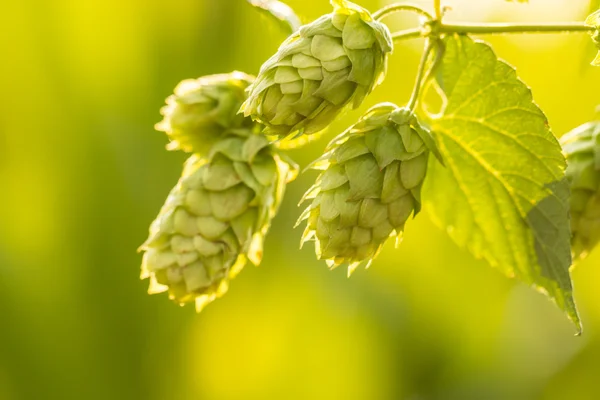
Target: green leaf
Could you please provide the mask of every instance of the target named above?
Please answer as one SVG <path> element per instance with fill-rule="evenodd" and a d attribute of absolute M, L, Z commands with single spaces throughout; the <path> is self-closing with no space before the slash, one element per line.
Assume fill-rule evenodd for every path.
<path fill-rule="evenodd" d="M 423 197 L 434 220 L 460 245 L 466 247 L 478 258 L 483 258 L 510 277 L 514 277 L 549 295 L 581 331 L 581 324 L 573 297 L 569 268 L 571 264 L 568 204 L 569 188 L 565 176 L 566 163 L 558 143 L 549 128 L 545 114 L 533 103 L 530 89 L 519 80 L 514 69 L 498 59 L 487 44 L 474 41 L 466 36 L 453 36 L 445 39 L 446 50 L 435 80 L 448 100 L 443 113 L 432 120 L 432 130 L 445 163 L 445 168 L 438 162 L 431 162 Z"/>
<path fill-rule="evenodd" d="M 302 24 L 299 18 L 291 7 L 281 1 L 273 0 L 247 0 L 250 4 L 267 15 L 271 17 L 289 34 L 296 32 Z"/>

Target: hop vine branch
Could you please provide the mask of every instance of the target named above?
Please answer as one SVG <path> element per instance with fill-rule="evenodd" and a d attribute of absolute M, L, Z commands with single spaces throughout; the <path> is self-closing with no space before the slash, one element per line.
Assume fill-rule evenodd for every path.
<path fill-rule="evenodd" d="M 597 13 L 589 17 L 586 22 L 532 23 L 528 24 L 514 23 L 449 23 L 443 22 L 443 11 L 438 1 L 434 3 L 435 17 L 424 9 L 418 6 L 401 3 L 392 4 L 381 9 L 373 14 L 374 19 L 380 20 L 394 13 L 401 12 L 415 12 L 423 18 L 422 27 L 398 32 L 392 34 L 394 41 L 398 41 L 415 37 L 449 34 L 461 34 L 465 35 L 474 34 L 478 35 L 503 34 L 546 33 L 577 33 L 586 32 L 591 34 L 597 31 L 598 19 L 600 18 Z"/>

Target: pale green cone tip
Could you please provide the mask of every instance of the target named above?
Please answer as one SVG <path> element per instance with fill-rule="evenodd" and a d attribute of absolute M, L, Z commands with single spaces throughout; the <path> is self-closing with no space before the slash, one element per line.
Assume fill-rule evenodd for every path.
<path fill-rule="evenodd" d="M 587 18 L 585 22 L 586 27 L 587 26 L 594 27 L 600 27 L 600 9 L 589 16 Z"/>
<path fill-rule="evenodd" d="M 314 240 L 317 258 L 325 260 L 331 268 L 347 263 L 349 274 L 362 264 L 369 265 L 389 237 L 400 239 L 406 222 L 411 215 L 416 215 L 420 209 L 420 190 L 426 174 L 431 139 L 408 109 L 385 103 L 372 108 L 354 125 L 331 141 L 324 155 L 313 163 L 312 167 L 323 171 L 305 195 L 303 201 L 310 200 L 311 204 L 305 209 L 298 222 L 306 221 L 307 225 L 301 241 Z"/>
<path fill-rule="evenodd" d="M 561 144 L 568 163 L 566 174 L 570 183 L 571 191 L 570 206 L 571 216 L 572 246 L 573 260 L 584 259 L 600 241 L 600 122 L 596 121 L 579 126 L 561 138 Z"/>
<path fill-rule="evenodd" d="M 168 292 L 171 299 L 180 304 L 195 302 L 198 312 L 206 305 L 227 291 L 229 281 L 241 270 L 248 260 L 257 266 L 261 261 L 264 238 L 281 202 L 287 182 L 295 177 L 295 166 L 283 158 L 264 136 L 249 132 L 245 137 L 233 134 L 227 135 L 217 142 L 207 156 L 192 155 L 187 161 L 181 178 L 169 195 L 159 214 L 151 226 L 149 238 L 140 248 L 143 253 L 141 279 L 150 278 L 149 293 Z"/>
<path fill-rule="evenodd" d="M 238 110 L 247 96 L 245 91 L 255 78 L 237 70 L 231 73 L 206 76 L 196 79 L 188 79 L 179 83 L 175 89 L 173 94 L 167 98 L 166 105 L 161 110 L 164 119 L 156 125 L 156 129 L 165 132 L 171 141 L 167 147 L 170 150 L 180 150 L 201 154 L 205 154 L 216 141 L 225 134 L 237 132 L 243 134 L 248 131 L 244 128 L 251 126 L 251 121 L 238 114 Z"/>
<path fill-rule="evenodd" d="M 242 106 L 241 111 L 266 126 L 265 134 L 279 138 L 293 137 L 305 134 L 309 135 L 324 130 L 347 105 L 357 108 L 364 99 L 384 78 L 388 54 L 392 51 L 393 46 L 390 32 L 384 24 L 373 20 L 368 11 L 348 1 L 337 0 L 332 2 L 335 11 L 305 25 L 283 42 L 276 54 L 264 63 L 255 81 L 248 89 L 248 98 Z"/>
<path fill-rule="evenodd" d="M 595 31 L 591 34 L 592 40 L 596 46 L 596 47 L 600 49 L 600 10 L 599 10 L 587 17 L 584 25 L 595 28 Z M 595 66 L 600 66 L 600 50 L 596 57 L 591 64 Z"/>

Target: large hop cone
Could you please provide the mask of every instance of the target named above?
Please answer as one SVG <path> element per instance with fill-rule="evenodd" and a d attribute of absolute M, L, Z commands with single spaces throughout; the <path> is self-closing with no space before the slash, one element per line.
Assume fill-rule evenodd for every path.
<path fill-rule="evenodd" d="M 571 198 L 570 202 L 572 238 L 572 249 L 574 258 L 584 258 L 600 240 L 600 122 L 585 124 L 575 129 L 561 138 L 561 142 L 568 164 L 566 172 L 571 188 Z"/>
<path fill-rule="evenodd" d="M 245 91 L 254 78 L 244 73 L 237 72 L 207 76 L 196 79 L 183 80 L 175 89 L 174 94 L 168 97 L 166 101 L 167 105 L 160 109 L 164 119 L 156 125 L 156 129 L 165 132 L 171 141 L 167 148 L 171 150 L 180 149 L 184 151 L 205 154 L 216 141 L 229 131 L 249 128 L 252 122 L 237 113 L 246 96 Z"/>
<path fill-rule="evenodd" d="M 365 9 L 344 0 L 332 0 L 334 11 L 301 28 L 284 42 L 274 56 L 263 64 L 256 80 L 249 88 L 249 96 L 242 108 L 246 116 L 250 116 L 267 126 L 265 134 L 285 137 L 291 134 L 312 134 L 325 129 L 347 104 L 352 103 L 354 108 L 358 107 L 375 86 L 384 79 L 387 56 L 392 49 L 391 34 L 385 25 L 374 20 Z"/>
<path fill-rule="evenodd" d="M 372 108 L 353 126 L 330 143 L 325 154 L 313 164 L 314 168 L 324 170 L 317 179 L 316 184 L 305 194 L 305 199 L 313 200 L 298 221 L 307 220 L 307 225 L 301 242 L 314 238 L 317 257 L 326 260 L 331 268 L 343 264 L 349 264 L 349 274 L 362 262 L 369 264 L 378 253 L 388 237 L 393 236 L 399 238 L 410 215 L 420 211 L 420 191 L 426 172 L 431 139 L 408 109 L 401 109 L 391 104 L 383 104 Z"/>
<path fill-rule="evenodd" d="M 198 311 L 227 290 L 229 280 L 235 276 L 245 264 L 247 259 L 257 266 L 261 261 L 263 239 L 278 208 L 282 198 L 286 182 L 293 178 L 294 168 L 284 160 L 262 135 L 252 133 L 246 137 L 231 135 L 216 143 L 209 155 L 205 158 L 194 155 L 187 161 L 181 178 L 173 189 L 155 221 L 151 225 L 149 239 L 140 247 L 145 252 L 142 265 L 142 278 L 151 278 L 149 293 L 168 291 L 170 298 L 180 304 L 195 301 Z"/>

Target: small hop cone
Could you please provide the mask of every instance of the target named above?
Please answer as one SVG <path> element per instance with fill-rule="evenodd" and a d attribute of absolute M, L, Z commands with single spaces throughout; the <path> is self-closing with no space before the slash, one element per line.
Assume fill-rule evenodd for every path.
<path fill-rule="evenodd" d="M 393 47 L 390 32 L 384 24 L 374 21 L 368 11 L 345 0 L 333 0 L 334 11 L 301 28 L 284 42 L 275 55 L 263 64 L 257 78 L 248 90 L 249 95 L 242 107 L 244 114 L 266 125 L 265 134 L 281 138 L 292 135 L 313 134 L 327 127 L 347 104 L 352 103 L 353 108 L 358 107 L 364 99 L 384 78 L 387 58 Z"/>
<path fill-rule="evenodd" d="M 571 186 L 571 197 L 570 201 L 573 259 L 584 259 L 600 240 L 600 122 L 592 122 L 580 126 L 562 137 L 561 142 L 568 164 L 566 174 Z"/>
<path fill-rule="evenodd" d="M 585 25 L 595 28 L 595 30 L 592 34 L 592 40 L 599 50 L 600 48 L 600 9 L 586 18 Z M 600 66 L 600 50 L 595 58 L 592 62 L 592 65 L 596 66 Z"/>
<path fill-rule="evenodd" d="M 206 154 L 214 143 L 229 132 L 236 131 L 247 132 L 247 128 L 252 126 L 251 120 L 237 114 L 241 105 L 246 98 L 246 90 L 254 78 L 244 73 L 236 71 L 228 74 L 220 74 L 185 80 L 179 83 L 175 89 L 174 94 L 168 97 L 166 101 L 167 105 L 160 109 L 164 119 L 156 125 L 156 129 L 165 132 L 171 141 L 167 147 L 170 151 L 178 149 L 188 152 L 194 152 L 200 154 Z"/>
<path fill-rule="evenodd" d="M 362 262 L 368 266 L 389 236 L 396 236 L 399 240 L 410 214 L 417 214 L 420 209 L 420 192 L 427 168 L 429 148 L 432 144 L 431 138 L 418 124 L 416 118 L 408 109 L 398 108 L 392 104 L 382 104 L 372 108 L 353 126 L 333 140 L 329 145 L 325 154 L 313 163 L 313 168 L 323 170 L 313 187 L 309 189 L 304 199 L 313 199 L 298 221 L 308 220 L 301 243 L 314 238 L 317 257 L 326 260 L 331 268 L 348 263 L 350 275 Z"/>
<path fill-rule="evenodd" d="M 168 291 L 170 298 L 180 304 L 195 301 L 198 312 L 207 304 L 227 291 L 228 283 L 242 268 L 248 260 L 257 265 L 261 262 L 263 240 L 282 200 L 286 183 L 294 177 L 295 167 L 283 160 L 279 153 L 262 135 L 249 133 L 246 137 L 231 134 L 217 142 L 207 157 L 191 156 L 186 163 L 182 176 L 169 195 L 157 218 L 151 225 L 149 239 L 140 247 L 144 252 L 141 278 L 150 278 L 149 294 Z"/>

